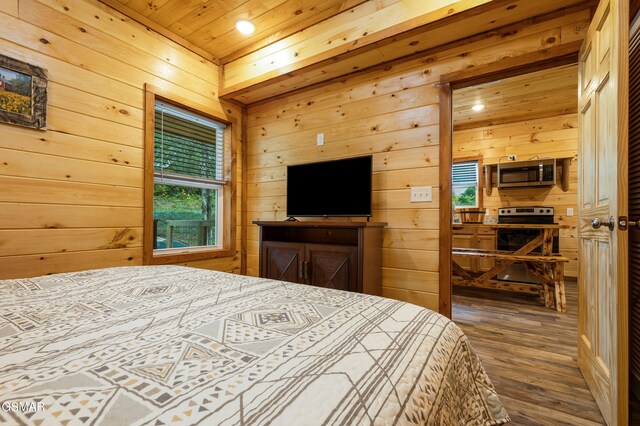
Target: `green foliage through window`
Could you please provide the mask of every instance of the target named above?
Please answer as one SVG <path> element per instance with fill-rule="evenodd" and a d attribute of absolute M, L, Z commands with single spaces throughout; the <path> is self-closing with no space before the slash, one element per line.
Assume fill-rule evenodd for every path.
<path fill-rule="evenodd" d="M 478 184 L 479 174 L 478 161 L 463 161 L 453 163 L 452 172 L 452 198 L 453 202 L 456 207 L 478 207 Z"/>
<path fill-rule="evenodd" d="M 463 192 L 456 196 L 454 190 L 453 201 L 455 206 L 466 207 L 477 207 L 477 189 L 474 185 L 467 188 Z"/>
<path fill-rule="evenodd" d="M 156 228 L 156 249 L 212 245 L 216 245 L 216 229 L 215 224 L 217 196 L 217 190 L 162 184 L 154 184 L 154 220 Z"/>
<path fill-rule="evenodd" d="M 223 175 L 223 138 L 225 125 L 162 102 L 156 102 L 154 145 L 154 174 L 155 178 L 154 193 L 154 249 L 216 245 L 219 228 L 218 219 L 218 196 L 221 192 Z"/>

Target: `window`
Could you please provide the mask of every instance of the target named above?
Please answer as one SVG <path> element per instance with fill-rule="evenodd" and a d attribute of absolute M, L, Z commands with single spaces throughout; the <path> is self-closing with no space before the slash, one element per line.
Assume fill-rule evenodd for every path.
<path fill-rule="evenodd" d="M 453 163 L 452 180 L 452 197 L 455 207 L 481 207 L 480 202 L 481 195 L 479 177 L 479 160 L 471 160 L 469 161 L 461 161 Z"/>
<path fill-rule="evenodd" d="M 228 170 L 230 123 L 160 97 L 148 91 L 147 108 L 153 107 L 153 120 L 146 124 L 146 136 L 145 223 L 145 263 L 169 263 L 229 255 L 231 240 L 230 202 L 231 193 Z"/>

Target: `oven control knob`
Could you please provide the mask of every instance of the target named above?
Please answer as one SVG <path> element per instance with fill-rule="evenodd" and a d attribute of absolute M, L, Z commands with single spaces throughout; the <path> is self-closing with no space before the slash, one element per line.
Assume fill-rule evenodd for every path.
<path fill-rule="evenodd" d="M 540 209 L 540 213 L 543 213 L 545 211 L 542 209 Z"/>
<path fill-rule="evenodd" d="M 549 209 L 548 208 L 546 212 L 548 213 L 551 213 L 551 210 Z"/>

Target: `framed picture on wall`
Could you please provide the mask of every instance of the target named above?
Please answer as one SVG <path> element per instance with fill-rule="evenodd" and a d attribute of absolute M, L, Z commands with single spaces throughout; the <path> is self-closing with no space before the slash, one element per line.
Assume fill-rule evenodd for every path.
<path fill-rule="evenodd" d="M 6 123 L 24 126 L 36 129 L 46 129 L 47 80 L 47 70 L 0 54 L 0 123 Z"/>

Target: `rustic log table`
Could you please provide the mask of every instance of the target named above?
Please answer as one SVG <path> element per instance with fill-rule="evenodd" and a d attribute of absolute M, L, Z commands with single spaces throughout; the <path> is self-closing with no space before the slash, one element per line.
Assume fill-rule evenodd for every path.
<path fill-rule="evenodd" d="M 496 259 L 496 265 L 487 271 L 481 272 L 469 272 L 462 268 L 456 261 L 452 259 L 452 266 L 454 274 L 453 284 L 459 285 L 506 290 L 540 295 L 544 301 L 546 307 L 554 308 L 558 311 L 566 312 L 566 300 L 564 284 L 564 264 L 570 260 L 566 257 L 553 254 L 553 239 L 558 233 L 560 229 L 569 229 L 568 225 L 550 224 L 454 224 L 452 229 L 461 229 L 473 227 L 480 227 L 493 230 L 506 229 L 539 229 L 541 234 L 516 251 L 475 249 L 471 248 L 453 248 L 452 255 Z M 495 279 L 498 274 L 518 260 L 522 262 L 532 274 L 540 280 L 538 284 L 502 281 Z M 542 249 L 539 253 L 531 253 L 539 247 Z"/>

